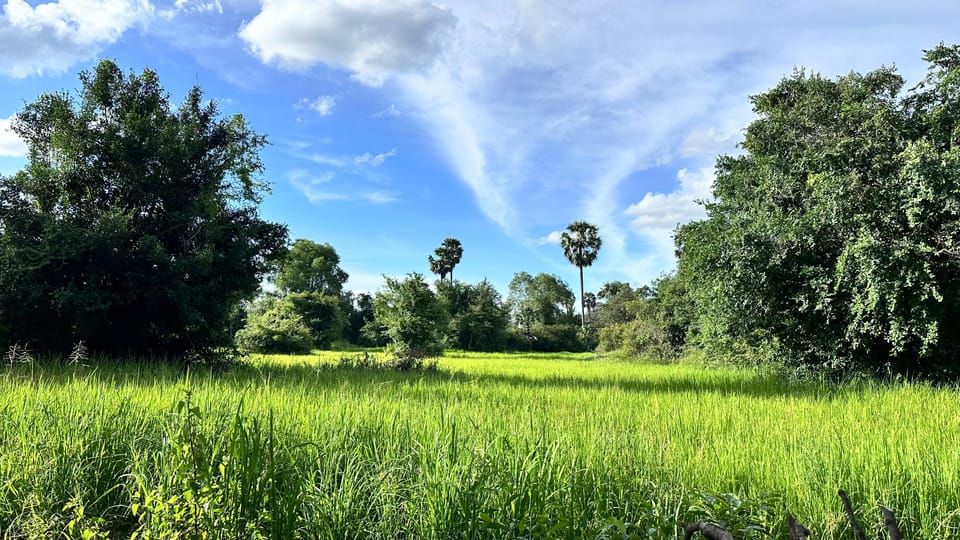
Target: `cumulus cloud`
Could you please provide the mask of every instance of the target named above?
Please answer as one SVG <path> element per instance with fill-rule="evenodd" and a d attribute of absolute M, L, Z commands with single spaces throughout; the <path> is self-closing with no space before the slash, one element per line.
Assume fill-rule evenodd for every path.
<path fill-rule="evenodd" d="M 553 231 L 545 236 L 538 238 L 534 239 L 531 243 L 532 245 L 537 246 L 547 245 L 550 244 L 559 245 L 561 241 L 561 237 L 562 233 L 559 231 Z"/>
<path fill-rule="evenodd" d="M 9 157 L 22 157 L 26 155 L 27 151 L 26 145 L 22 139 L 11 130 L 11 125 L 13 117 L 8 118 L 0 118 L 0 156 Z"/>
<path fill-rule="evenodd" d="M 153 15 L 153 8 L 148 0 L 62 0 L 32 6 L 23 0 L 7 0 L 0 18 L 0 73 L 18 78 L 51 72 L 62 72 L 74 64 L 94 57 L 107 46 L 117 41 L 125 31 L 139 24 L 145 24 Z"/>
<path fill-rule="evenodd" d="M 263 61 L 294 69 L 303 69 L 319 64 L 325 64 L 349 70 L 358 81 L 377 87 L 391 74 L 429 67 L 441 52 L 444 41 L 457 22 L 450 9 L 422 0 L 264 0 L 261 11 L 241 29 L 240 36 Z"/>
<path fill-rule="evenodd" d="M 713 169 L 703 168 L 697 171 L 679 170 L 677 177 L 679 184 L 678 190 L 668 193 L 656 193 L 648 192 L 639 202 L 632 204 L 624 212 L 632 218 L 632 225 L 639 231 L 654 229 L 663 229 L 672 230 L 676 226 L 705 216 L 703 206 L 697 202 L 710 199 L 714 176 Z"/>
<path fill-rule="evenodd" d="M 305 108 L 316 112 L 321 116 L 327 116 L 331 114 L 336 103 L 336 96 L 323 95 L 311 100 L 307 98 L 302 99 L 298 105 L 299 108 Z"/>

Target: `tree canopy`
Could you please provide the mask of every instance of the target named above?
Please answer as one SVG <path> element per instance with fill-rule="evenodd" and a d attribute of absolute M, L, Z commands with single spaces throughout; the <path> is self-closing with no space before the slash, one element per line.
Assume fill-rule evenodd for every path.
<path fill-rule="evenodd" d="M 102 61 L 95 69 L 80 74 L 80 91 L 44 94 L 17 114 L 12 129 L 28 144 L 29 165 L 13 176 L 0 178 L 0 343 L 27 343 L 39 350 L 64 351 L 80 340 L 96 351 L 168 354 L 231 344 L 229 319 L 240 301 L 256 293 L 263 273 L 285 252 L 286 227 L 260 219 L 257 206 L 265 189 L 259 152 L 267 140 L 252 130 L 239 114 L 224 119 L 196 86 L 174 107 L 153 71 L 125 74 L 111 61 Z"/>
<path fill-rule="evenodd" d="M 449 274 L 451 282 L 453 281 L 453 269 L 460 261 L 462 257 L 463 251 L 460 241 L 454 238 L 446 238 L 434 253 L 438 257 L 428 256 L 428 260 L 431 272 L 438 275 L 441 281 Z"/>
<path fill-rule="evenodd" d="M 838 370 L 863 369 L 890 374 L 939 374 L 960 371 L 960 124 L 960 47 L 940 45 L 924 54 L 931 67 L 925 80 L 903 96 L 904 80 L 890 67 L 863 74 L 853 73 L 831 80 L 799 70 L 769 91 L 751 98 L 758 117 L 747 129 L 742 155 L 721 157 L 717 162 L 713 201 L 706 205 L 707 219 L 678 228 L 679 273 L 689 284 L 699 312 L 699 329 L 705 344 L 718 350 L 750 350 L 793 366 Z"/>
<path fill-rule="evenodd" d="M 306 239 L 297 239 L 281 262 L 274 281 L 277 287 L 286 293 L 318 293 L 336 297 L 341 294 L 344 284 L 349 276 L 339 265 L 341 259 L 331 244 L 322 244 Z"/>

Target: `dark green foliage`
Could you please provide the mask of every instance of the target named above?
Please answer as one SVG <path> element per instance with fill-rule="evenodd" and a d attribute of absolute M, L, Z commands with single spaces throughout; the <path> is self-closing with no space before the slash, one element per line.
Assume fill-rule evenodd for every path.
<path fill-rule="evenodd" d="M 502 351 L 506 345 L 506 335 L 508 324 L 508 314 L 503 305 L 500 295 L 489 281 L 485 280 L 474 286 L 451 280 L 447 282 L 437 282 L 437 290 L 450 316 L 449 339 L 451 346 L 464 350 L 489 352 L 494 351 Z"/>
<path fill-rule="evenodd" d="M 276 286 L 285 293 L 318 293 L 335 297 L 340 295 L 344 284 L 348 278 L 348 274 L 339 267 L 340 258 L 335 249 L 329 244 L 321 244 L 305 239 L 297 239 L 293 244 L 281 263 L 278 271 L 274 279 Z"/>
<path fill-rule="evenodd" d="M 215 103 L 205 101 L 199 88 L 192 89 L 174 109 L 153 71 L 125 75 L 113 62 L 102 61 L 94 71 L 82 73 L 80 92 L 47 94 L 25 107 L 12 126 L 29 147 L 29 165 L 15 176 L 0 178 L 0 343 L 28 343 L 37 350 L 65 353 L 79 340 L 95 351 L 169 355 L 231 345 L 230 321 L 236 305 L 255 294 L 264 271 L 285 251 L 286 227 L 261 220 L 256 209 L 265 186 L 258 180 L 263 167 L 257 152 L 267 141 L 248 127 L 241 115 L 221 119 Z"/>
<path fill-rule="evenodd" d="M 604 352 L 616 352 L 631 356 L 641 356 L 661 361 L 673 359 L 682 353 L 686 344 L 693 314 L 693 305 L 681 279 L 674 275 L 667 275 L 659 278 L 650 286 L 644 286 L 635 290 L 627 284 L 618 282 L 607 283 L 600 291 L 608 300 L 598 309 L 599 349 Z"/>
<path fill-rule="evenodd" d="M 246 326 L 236 334 L 237 345 L 244 351 L 266 353 L 308 354 L 315 343 L 315 337 L 301 313 L 290 297 L 279 298 L 265 297 L 255 303 L 248 314 Z"/>
<path fill-rule="evenodd" d="M 584 350 L 584 345 L 578 336 L 577 320 L 573 310 L 575 296 L 566 283 L 556 276 L 543 273 L 533 276 L 525 272 L 518 272 L 510 282 L 507 305 L 513 325 L 508 340 L 508 348 L 514 350 L 528 350 L 545 352 L 574 351 Z"/>
<path fill-rule="evenodd" d="M 759 360 L 777 359 L 791 367 L 935 376 L 960 371 L 960 116 L 960 47 L 938 46 L 925 54 L 932 67 L 925 81 L 901 98 L 902 78 L 887 67 L 865 74 L 852 73 L 833 81 L 798 71 L 770 91 L 752 98 L 758 117 L 747 129 L 743 155 L 719 158 L 713 203 L 707 204 L 708 219 L 681 227 L 677 233 L 680 274 L 684 275 L 699 309 L 698 325 L 704 344 L 714 352 L 754 352 Z"/>
<path fill-rule="evenodd" d="M 348 323 L 345 332 L 345 336 L 350 343 L 362 346 L 378 346 L 382 345 L 369 340 L 363 330 L 366 325 L 372 323 L 375 317 L 373 296 L 367 293 L 355 293 L 348 291 L 341 295 L 343 311 L 347 314 Z"/>
<path fill-rule="evenodd" d="M 385 289 L 375 297 L 375 312 L 377 322 L 383 326 L 385 336 L 389 339 L 391 352 L 399 358 L 420 358 L 438 356 L 443 353 L 448 315 L 443 305 L 419 273 L 411 273 L 404 279 L 386 278 Z"/>
<path fill-rule="evenodd" d="M 309 330 L 313 340 L 313 347 L 321 349 L 329 349 L 334 342 L 341 339 L 347 322 L 346 318 L 342 311 L 339 298 L 315 292 L 302 292 L 298 293 L 292 293 L 283 298 L 282 302 L 288 302 L 301 317 Z"/>
<path fill-rule="evenodd" d="M 446 238 L 438 248 L 434 252 L 437 257 L 428 256 L 428 261 L 430 266 L 431 272 L 438 275 L 442 282 L 447 275 L 451 276 L 449 281 L 453 282 L 453 269 L 460 261 L 462 257 L 463 251 L 461 243 L 456 238 Z"/>

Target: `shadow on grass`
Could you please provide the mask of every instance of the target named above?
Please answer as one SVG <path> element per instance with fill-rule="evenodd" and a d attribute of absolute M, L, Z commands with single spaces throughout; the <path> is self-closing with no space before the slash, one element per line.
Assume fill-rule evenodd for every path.
<path fill-rule="evenodd" d="M 595 392 L 609 390 L 637 393 L 689 395 L 712 394 L 766 398 L 830 398 L 841 394 L 860 391 L 858 385 L 791 382 L 774 375 L 732 376 L 727 372 L 705 369 L 701 371 L 681 370 L 671 373 L 668 366 L 656 377 L 629 377 L 612 370 L 609 375 L 588 378 L 575 375 L 554 374 L 541 377 L 502 373 L 468 373 L 443 369 L 403 371 L 381 368 L 340 367 L 333 365 L 316 366 L 300 363 L 255 365 L 243 363 L 224 369 L 204 367 L 187 368 L 163 362 L 135 363 L 102 361 L 88 366 L 44 365 L 3 368 L 0 377 L 27 383 L 64 384 L 80 379 L 108 385 L 163 386 L 218 384 L 248 390 L 252 386 L 268 385 L 273 388 L 317 389 L 352 386 L 359 392 L 380 390 L 383 384 L 420 385 L 442 389 L 451 385 L 509 386 L 517 388 Z"/>

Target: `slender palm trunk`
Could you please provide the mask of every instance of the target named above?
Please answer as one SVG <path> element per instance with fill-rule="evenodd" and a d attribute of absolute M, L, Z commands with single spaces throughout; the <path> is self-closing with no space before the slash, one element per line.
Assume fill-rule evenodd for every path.
<path fill-rule="evenodd" d="M 584 296 L 583 273 L 583 267 L 579 266 L 580 281 L 581 301 L 581 328 L 585 329 L 586 314 L 585 309 Z"/>

